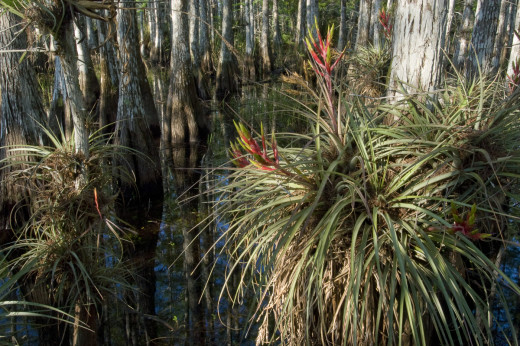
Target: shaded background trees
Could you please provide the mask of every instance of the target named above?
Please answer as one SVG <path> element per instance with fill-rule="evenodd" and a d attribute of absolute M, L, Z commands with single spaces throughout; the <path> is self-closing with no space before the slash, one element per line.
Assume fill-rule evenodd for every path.
<path fill-rule="evenodd" d="M 518 1 L 486 1 L 350 0 L 332 1 L 298 0 L 246 1 L 240 3 L 229 0 L 147 1 L 142 7 L 135 2 L 125 0 L 117 3 L 73 2 L 63 7 L 40 1 L 51 9 L 52 16 L 30 1 L 21 1 L 17 11 L 24 19 L 23 25 L 38 29 L 42 36 L 25 43 L 20 24 L 10 15 L 2 13 L 2 49 L 17 50 L 27 47 L 50 48 L 44 53 L 30 54 L 19 62 L 22 53 L 9 51 L 0 53 L 2 76 L 1 146 L 19 144 L 41 145 L 40 133 L 33 121 L 47 123 L 59 134 L 58 123 L 63 127 L 66 137 L 75 139 L 74 150 L 86 159 L 90 156 L 89 138 L 99 127 L 112 136 L 106 141 L 129 149 L 111 160 L 115 191 L 120 192 L 117 212 L 121 226 L 132 230 L 135 237 L 125 248 L 125 258 L 134 263 L 136 275 L 132 283 L 141 294 L 128 290 L 131 310 L 125 317 L 141 326 L 135 330 L 126 329 L 128 344 L 153 343 L 161 328 L 149 317 L 155 315 L 154 259 L 160 228 L 161 212 L 172 212 L 168 205 L 162 206 L 163 192 L 180 195 L 183 190 L 182 178 L 172 178 L 174 170 L 198 166 L 202 151 L 197 145 L 206 142 L 212 123 L 210 110 L 219 108 L 208 99 L 231 101 L 241 91 L 248 93 L 247 85 L 257 82 L 279 82 L 278 76 L 293 78 L 293 71 L 310 78 L 289 86 L 301 93 L 303 85 L 314 87 L 316 80 L 308 66 L 304 38 L 310 30 L 316 35 L 315 20 L 323 33 L 330 24 L 336 24 L 333 41 L 337 48 L 330 53 L 337 58 L 344 51 L 338 66 L 353 93 L 367 96 L 362 101 L 371 106 L 385 101 L 384 97 L 399 98 L 401 91 L 435 93 L 456 68 L 470 80 L 481 74 L 506 79 L 512 91 L 520 80 L 520 73 L 515 64 L 518 58 Z M 184 230 L 183 254 L 189 285 L 188 308 L 191 312 L 190 334 L 198 333 L 194 339 L 203 340 L 202 331 L 192 327 L 209 321 L 213 312 L 201 313 L 196 297 L 201 294 L 197 264 L 200 260 L 195 235 Z M 5 183 L 8 168 L 0 170 L 2 178 L 1 228 L 6 229 L 18 224 L 9 215 L 21 216 L 20 223 L 28 216 L 13 212 L 16 202 L 29 198 L 18 188 Z M 36 82 L 54 74 L 56 83 L 44 88 L 44 103 L 40 99 L 41 89 Z M 88 181 L 91 168 L 80 164 L 81 172 L 77 181 L 78 189 Z M 167 170 L 159 163 L 162 156 L 171 164 Z M 172 179 L 181 184 L 175 189 L 166 188 Z M 41 74 L 35 77 L 30 65 L 32 61 Z M 123 179 L 127 171 L 131 172 L 133 183 Z M 8 152 L 2 148 L 0 159 L 7 158 Z"/>

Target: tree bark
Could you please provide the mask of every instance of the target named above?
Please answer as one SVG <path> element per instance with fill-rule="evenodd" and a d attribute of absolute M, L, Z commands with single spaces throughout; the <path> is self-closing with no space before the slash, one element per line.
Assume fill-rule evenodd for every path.
<path fill-rule="evenodd" d="M 172 33 L 174 33 L 171 39 L 172 44 L 171 61 L 170 67 L 171 71 L 170 76 L 169 96 L 168 100 L 167 111 L 163 128 L 164 143 L 168 148 L 173 144 L 177 145 L 185 143 L 196 142 L 207 132 L 207 126 L 205 117 L 197 101 L 197 95 L 194 78 L 190 68 L 192 64 L 189 51 L 189 44 L 188 19 L 186 13 L 188 4 L 187 0 L 171 0 Z"/>
<path fill-rule="evenodd" d="M 273 41 L 274 51 L 273 56 L 276 56 L 282 53 L 281 50 L 282 45 L 282 41 L 280 29 L 279 10 L 278 4 L 278 0 L 272 0 L 273 2 L 272 15 L 273 15 L 272 19 L 273 33 Z"/>
<path fill-rule="evenodd" d="M 372 0 L 370 27 L 369 37 L 372 42 L 374 46 L 378 48 L 382 46 L 383 41 L 383 37 L 381 29 L 381 25 L 378 18 L 381 7 L 381 0 Z"/>
<path fill-rule="evenodd" d="M 501 5 L 501 0 L 479 0 L 469 51 L 468 57 L 466 61 L 466 78 L 471 80 L 483 75 L 493 74 L 495 72 L 492 64 L 493 52 L 498 23 L 498 19 Z"/>
<path fill-rule="evenodd" d="M 347 41 L 347 25 L 346 4 L 346 0 L 341 0 L 340 11 L 340 18 L 339 35 L 337 48 L 341 51 L 345 48 Z"/>
<path fill-rule="evenodd" d="M 517 31 L 518 34 L 514 34 L 513 37 L 511 50 L 509 60 L 507 71 L 507 75 L 510 76 L 514 75 L 513 68 L 513 64 L 520 64 L 520 36 L 519 38 L 520 32 L 520 6 L 517 6 L 515 19 L 513 25 L 513 29 Z"/>
<path fill-rule="evenodd" d="M 298 8 L 296 25 L 295 32 L 295 42 L 298 50 L 299 49 L 303 48 L 304 44 L 304 40 L 306 33 L 306 0 L 298 0 Z M 347 0 L 342 0 L 345 1 Z"/>
<path fill-rule="evenodd" d="M 460 25 L 458 39 L 456 43 L 455 50 L 453 58 L 453 63 L 456 69 L 460 71 L 464 68 L 464 65 L 467 58 L 468 48 L 471 37 L 472 29 L 473 31 L 474 15 L 473 6 L 474 0 L 464 0 L 464 7 L 461 26 Z"/>
<path fill-rule="evenodd" d="M 45 124 L 46 115 L 40 96 L 40 92 L 35 74 L 27 58 L 20 61 L 23 53 L 7 52 L 0 55 L 0 159 L 5 159 L 13 155 L 9 150 L 8 146 L 29 145 L 42 145 L 41 130 L 36 123 Z M 10 183 L 8 178 L 11 172 L 24 167 L 16 165 L 1 167 L 0 172 L 0 244 L 4 244 L 4 239 L 12 230 L 22 226 L 29 216 L 28 210 L 22 207 L 29 205 L 29 193 L 23 185 Z M 7 50 L 14 50 L 25 49 L 27 45 L 25 31 L 17 32 L 19 23 L 14 15 L 6 10 L 0 14 L 0 46 Z M 21 207 L 20 213 L 13 213 L 13 208 Z"/>
<path fill-rule="evenodd" d="M 361 0 L 359 9 L 359 13 L 356 40 L 355 49 L 358 49 L 358 47 L 366 46 L 369 42 L 370 36 L 369 36 L 371 24 L 371 16 L 372 0 Z"/>
<path fill-rule="evenodd" d="M 508 33 L 506 32 L 508 24 L 509 15 L 509 11 L 512 4 L 508 1 L 502 1 L 500 8 L 499 15 L 497 30 L 495 38 L 491 65 L 492 71 L 497 72 L 503 62 L 503 56 L 504 58 L 503 50 Z"/>
<path fill-rule="evenodd" d="M 245 79 L 255 80 L 255 68 L 254 45 L 254 35 L 253 22 L 251 19 L 251 13 L 253 10 L 253 0 L 246 0 L 244 9 L 245 29 L 245 56 L 243 70 L 243 74 Z"/>
<path fill-rule="evenodd" d="M 138 235 L 134 246 L 128 245 L 125 250 L 125 256 L 135 268 L 137 275 L 134 283 L 139 287 L 136 309 L 143 315 L 155 315 L 154 253 L 157 242 L 158 228 L 147 221 L 151 219 L 161 219 L 163 192 L 159 156 L 159 143 L 160 131 L 158 118 L 139 51 L 136 12 L 128 9 L 135 8 L 136 4 L 133 0 L 124 0 L 119 2 L 118 17 L 118 38 L 121 67 L 115 142 L 123 148 L 131 148 L 140 154 L 124 151 L 116 160 L 114 166 L 120 189 L 120 199 L 116 210 L 118 217 L 134 227 Z M 144 319 L 144 328 L 147 340 L 154 340 L 157 336 L 157 327 L 154 320 Z M 124 178 L 129 171 L 135 178 L 135 184 Z"/>
<path fill-rule="evenodd" d="M 100 95 L 100 86 L 95 73 L 93 63 L 90 54 L 90 50 L 87 44 L 88 42 L 86 34 L 86 25 L 85 23 L 86 19 L 82 16 L 78 16 L 74 24 L 74 33 L 76 41 L 76 47 L 78 56 L 77 61 L 79 76 L 79 84 L 83 95 L 85 106 L 88 112 L 92 113 Z"/>
<path fill-rule="evenodd" d="M 213 74 L 214 69 L 211 57 L 210 32 L 209 34 L 210 26 L 208 14 L 208 0 L 199 0 L 200 23 L 199 30 L 199 40 L 201 60 L 201 68 L 204 74 Z"/>
<path fill-rule="evenodd" d="M 151 8 L 149 12 L 150 32 L 150 61 L 154 64 L 158 64 L 162 66 L 166 63 L 166 55 L 163 48 L 164 43 L 164 32 L 161 24 L 164 22 L 164 16 L 162 6 L 163 8 L 162 2 L 158 1 L 152 1 L 148 4 Z"/>
<path fill-rule="evenodd" d="M 306 0 L 306 29 L 307 27 L 306 33 L 311 32 L 312 32 L 314 36 L 316 36 L 316 32 L 315 23 L 318 22 L 318 15 L 317 4 L 316 0 Z"/>
<path fill-rule="evenodd" d="M 98 30 L 98 41 L 102 44 L 99 48 L 100 87 L 99 112 L 99 122 L 101 127 L 105 133 L 112 132 L 115 126 L 117 114 L 117 110 L 119 90 L 118 91 L 119 81 L 119 68 L 116 57 L 117 55 L 113 42 L 113 38 L 107 37 L 108 28 L 108 24 L 101 21 L 97 23 Z"/>
<path fill-rule="evenodd" d="M 210 99 L 210 94 L 208 91 L 208 86 L 204 77 L 201 66 L 199 33 L 201 24 L 199 20 L 199 0 L 190 0 L 189 10 L 190 14 L 189 19 L 189 41 L 192 70 L 195 80 L 197 94 L 200 99 L 206 100 Z"/>
<path fill-rule="evenodd" d="M 405 0 L 397 3 L 395 17 L 390 81 L 388 95 L 399 100 L 401 90 L 410 91 L 420 90 L 430 92 L 435 90 L 441 83 L 443 59 L 443 50 L 446 40 L 447 0 Z"/>
<path fill-rule="evenodd" d="M 219 58 L 219 62 L 216 79 L 216 95 L 217 99 L 223 99 L 231 94 L 235 93 L 238 89 L 236 78 L 236 66 L 230 48 L 232 48 L 234 44 L 233 30 L 232 27 L 233 22 L 232 1 L 230 0 L 223 0 L 222 5 L 222 39 Z"/>
<path fill-rule="evenodd" d="M 75 150 L 78 155 L 83 155 L 85 159 L 89 157 L 89 132 L 87 127 L 88 113 L 79 82 L 78 61 L 76 46 L 76 41 L 74 35 L 74 28 L 73 21 L 69 20 L 62 24 L 62 30 L 64 31 L 55 37 L 58 44 L 58 56 L 59 56 L 64 78 L 64 85 L 66 92 L 66 101 L 69 106 L 73 124 L 74 132 Z M 83 176 L 87 174 L 85 166 L 81 165 L 81 173 L 78 180 L 78 184 L 82 184 L 81 180 L 85 180 Z"/>
<path fill-rule="evenodd" d="M 262 77 L 266 78 L 270 75 L 271 69 L 271 63 L 269 41 L 270 43 L 269 32 L 269 15 L 270 11 L 269 6 L 269 0 L 262 0 L 262 27 L 260 45 L 260 50 L 262 65 Z"/>

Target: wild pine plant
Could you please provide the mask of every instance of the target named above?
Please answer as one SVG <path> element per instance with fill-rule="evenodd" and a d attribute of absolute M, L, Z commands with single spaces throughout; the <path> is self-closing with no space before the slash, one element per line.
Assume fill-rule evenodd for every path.
<path fill-rule="evenodd" d="M 91 135 L 89 157 L 76 153 L 74 139 L 66 140 L 64 134 L 59 138 L 42 126 L 43 131 L 49 139 L 50 146 L 13 146 L 6 148 L 11 154 L 4 160 L 0 161 L 1 167 L 19 167 L 8 175 L 4 183 L 22 186 L 29 192 L 29 196 L 13 209 L 13 216 L 21 210 L 28 210 L 29 217 L 22 228 L 12 228 L 16 238 L 2 249 L 1 254 L 5 260 L 4 267 L 15 280 L 16 286 L 21 288 L 30 309 L 36 306 L 40 311 L 28 311 L 29 317 L 51 317 L 59 321 L 74 319 L 74 333 L 80 333 L 88 328 L 94 334 L 97 319 L 101 313 L 101 302 L 114 295 L 114 287 L 128 287 L 129 270 L 122 263 L 122 244 L 126 233 L 116 225 L 113 211 L 116 194 L 113 190 L 112 177 L 110 165 L 115 155 L 129 149 L 122 148 L 109 144 L 110 138 L 99 130 Z M 60 334 L 64 336 L 67 329 L 61 329 Z"/>
<path fill-rule="evenodd" d="M 284 134 L 285 142 L 294 144 L 283 147 L 277 144 L 278 134 L 267 140 L 262 127 L 259 138 L 243 124 L 237 124 L 238 140 L 232 146 L 231 153 L 237 168 L 220 188 L 222 194 L 216 205 L 216 214 L 230 221 L 223 238 L 233 264 L 229 272 L 240 271 L 241 279 L 236 299 L 250 286 L 258 292 L 259 301 L 250 323 L 260 322 L 257 343 L 369 345 L 392 344 L 493 344 L 494 310 L 498 305 L 506 314 L 510 331 L 501 331 L 511 344 L 519 344 L 504 290 L 520 294 L 520 288 L 500 269 L 497 254 L 509 238 L 508 230 L 519 222 L 512 212 L 518 199 L 520 171 L 518 92 L 507 99 L 497 99 L 499 84 L 464 85 L 460 82 L 448 87 L 434 100 L 424 96 L 406 96 L 398 103 L 383 105 L 377 110 L 368 110 L 360 99 L 346 96 L 333 76 L 334 65 L 330 52 L 332 33 L 330 29 L 326 37 L 308 41 L 312 67 L 318 78 L 315 107 L 302 107 L 314 131 L 310 134 Z M 390 126 L 383 120 L 389 117 L 397 120 Z"/>

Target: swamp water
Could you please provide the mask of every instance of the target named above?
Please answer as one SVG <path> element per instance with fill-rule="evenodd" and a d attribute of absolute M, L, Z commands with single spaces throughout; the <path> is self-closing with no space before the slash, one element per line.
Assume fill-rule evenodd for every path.
<path fill-rule="evenodd" d="M 241 300 L 234 296 L 240 280 L 239 274 L 235 274 L 226 280 L 226 273 L 232 264 L 223 249 L 225 243 L 226 220 L 212 214 L 215 202 L 220 198 L 218 184 L 226 184 L 226 176 L 234 166 L 229 161 L 229 143 L 238 137 L 232 121 L 241 121 L 258 127 L 261 121 L 267 131 L 293 128 L 303 126 L 290 111 L 279 111 L 286 108 L 287 100 L 272 86 L 246 88 L 240 97 L 235 98 L 228 103 L 211 106 L 211 132 L 207 142 L 194 144 L 188 147 L 162 148 L 164 184 L 166 193 L 163 207 L 162 220 L 149 220 L 153 223 L 160 222 L 158 238 L 155 250 L 154 272 L 149 274 L 155 279 L 155 316 L 139 316 L 133 339 L 138 346 L 152 341 L 146 333 L 146 320 L 154 322 L 157 333 L 154 342 L 161 345 L 253 345 L 256 336 L 255 323 L 250 320 L 258 302 L 255 297 L 259 287 L 243 287 L 245 297 Z M 128 331 L 125 320 L 127 313 L 115 305 L 115 309 L 109 308 L 105 340 L 113 345 L 125 345 Z M 198 302 L 190 302 L 190 289 L 197 293 Z"/>
<path fill-rule="evenodd" d="M 255 320 L 250 319 L 258 304 L 257 296 L 259 286 L 243 286 L 243 299 L 233 296 L 240 285 L 240 275 L 233 275 L 226 280 L 226 274 L 233 265 L 223 249 L 226 239 L 226 220 L 220 216 L 212 217 L 213 208 L 221 197 L 218 191 L 218 184 L 226 184 L 226 176 L 233 167 L 229 162 L 228 150 L 230 141 L 234 141 L 237 136 L 233 121 L 241 121 L 257 128 L 262 122 L 265 130 L 310 132 L 291 106 L 292 99 L 276 90 L 281 87 L 264 85 L 243 90 L 242 96 L 223 104 L 211 103 L 211 133 L 206 143 L 195 144 L 189 147 L 162 148 L 164 183 L 166 193 L 161 218 L 149 220 L 153 232 L 158 232 L 154 250 L 153 265 L 146 266 L 150 270 L 138 274 L 155 287 L 154 300 L 154 314 L 141 313 L 140 303 L 143 292 L 135 291 L 134 304 L 131 308 L 122 302 L 128 293 L 123 287 L 115 286 L 113 296 L 107 297 L 104 310 L 109 313 L 102 317 L 103 332 L 100 336 L 99 344 L 110 345 L 253 345 L 256 337 Z M 502 262 L 502 269 L 514 280 L 519 281 L 520 250 L 513 244 L 505 253 Z M 27 345 L 36 345 L 37 335 L 33 328 L 18 329 L 18 340 Z M 498 310 L 494 312 L 496 328 L 508 328 L 503 311 Z M 160 95 L 167 89 L 155 78 L 153 84 L 156 95 Z M 159 99 L 156 104 L 160 113 L 164 112 L 166 103 Z M 516 303 L 515 319 L 520 321 L 520 304 Z M 195 301 L 190 298 L 190 291 L 198 297 Z M 519 300 L 517 296 L 511 295 L 511 299 Z M 150 329 L 154 330 L 153 335 L 148 334 Z"/>

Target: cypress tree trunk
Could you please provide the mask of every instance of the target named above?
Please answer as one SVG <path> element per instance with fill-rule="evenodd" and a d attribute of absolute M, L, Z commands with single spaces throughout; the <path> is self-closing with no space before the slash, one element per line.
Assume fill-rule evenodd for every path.
<path fill-rule="evenodd" d="M 160 219 L 162 212 L 162 204 L 163 194 L 159 155 L 160 127 L 152 96 L 139 51 L 136 12 L 128 9 L 135 8 L 136 2 L 131 1 L 120 1 L 118 12 L 118 37 L 121 72 L 119 79 L 119 94 L 115 144 L 135 150 L 139 154 L 123 152 L 123 157 L 117 159 L 114 165 L 121 192 L 116 212 L 120 218 L 131 225 L 138 234 L 134 243 L 125 248 L 125 256 L 133 266 L 136 274 L 134 281 L 138 289 L 136 307 L 140 314 L 155 315 L 155 296 L 154 261 L 158 235 L 158 224 L 149 222 L 150 219 Z M 139 319 L 144 326 L 146 343 L 157 338 L 157 323 L 150 319 Z M 135 178 L 135 184 L 124 179 L 126 172 L 130 172 Z M 129 342 L 133 339 L 130 332 Z M 133 316 L 127 316 L 129 322 Z"/>
<path fill-rule="evenodd" d="M 346 5 L 346 0 L 341 0 L 340 15 L 340 20 L 339 33 L 337 49 L 341 51 L 345 48 L 347 41 L 347 26 Z"/>
<path fill-rule="evenodd" d="M 164 144 L 169 148 L 173 143 L 174 145 L 198 141 L 207 131 L 206 119 L 197 101 L 197 95 L 194 77 L 190 69 L 192 63 L 190 58 L 189 47 L 188 17 L 186 15 L 188 4 L 187 0 L 171 0 L 172 29 L 173 35 L 171 39 L 172 44 L 169 95 L 167 108 L 167 112 L 163 126 Z"/>
<path fill-rule="evenodd" d="M 253 22 L 251 19 L 251 13 L 253 10 L 253 4 L 252 0 L 246 0 L 244 9 L 245 25 L 245 38 L 246 42 L 245 51 L 245 57 L 243 67 L 243 74 L 246 79 L 255 80 L 255 68 L 254 45 L 254 35 Z"/>
<path fill-rule="evenodd" d="M 373 43 L 374 47 L 379 47 L 382 45 L 383 37 L 381 30 L 381 25 L 378 19 L 379 13 L 381 9 L 381 0 L 373 0 L 371 11 L 370 26 L 369 37 Z"/>
<path fill-rule="evenodd" d="M 0 160 L 5 159 L 12 155 L 8 150 L 9 146 L 42 144 L 41 139 L 41 131 L 36 122 L 44 124 L 46 116 L 40 96 L 40 92 L 35 74 L 26 57 L 20 63 L 21 53 L 11 52 L 0 53 L 0 91 L 1 95 L 0 110 Z M 15 170 L 21 169 L 21 166 L 11 166 L 0 169 L 0 245 L 9 239 L 13 228 L 21 227 L 29 216 L 28 210 L 22 206 L 29 204 L 29 191 L 19 184 L 9 183 L 8 176 Z M 27 48 L 26 35 L 24 31 L 17 32 L 19 23 L 14 15 L 7 11 L 0 13 L 0 46 L 7 50 L 19 50 Z M 13 208 L 18 207 L 23 208 L 17 213 L 13 213 Z"/>
<path fill-rule="evenodd" d="M 199 28 L 199 41 L 201 61 L 201 68 L 204 74 L 213 74 L 214 69 L 211 57 L 210 32 L 209 34 L 210 26 L 208 12 L 208 0 L 199 0 L 200 23 Z"/>
<path fill-rule="evenodd" d="M 455 50 L 453 57 L 453 64 L 457 70 L 462 70 L 464 67 L 465 61 L 467 57 L 469 43 L 471 38 L 471 34 L 473 29 L 474 18 L 473 5 L 474 0 L 464 0 L 464 7 L 461 26 L 460 25 L 458 39 L 456 43 Z"/>
<path fill-rule="evenodd" d="M 282 54 L 281 49 L 282 44 L 282 40 L 280 30 L 279 12 L 278 5 L 278 0 L 272 0 L 273 2 L 272 16 L 273 36 L 273 41 L 274 51 L 273 56 L 277 56 L 281 54 Z"/>
<path fill-rule="evenodd" d="M 89 153 L 89 133 L 87 127 L 88 113 L 79 82 L 78 62 L 76 46 L 76 41 L 74 35 L 74 28 L 73 21 L 69 20 L 62 24 L 64 32 L 59 35 L 57 41 L 59 47 L 58 52 L 63 73 L 64 81 L 64 87 L 66 91 L 66 101 L 70 108 L 74 132 L 75 146 L 76 153 L 88 159 Z M 86 175 L 86 167 L 81 166 L 82 173 L 80 176 Z M 79 180 L 77 184 L 82 184 Z"/>
<path fill-rule="evenodd" d="M 219 63 L 217 71 L 216 82 L 216 95 L 217 99 L 223 99 L 231 94 L 235 93 L 238 89 L 236 78 L 236 64 L 234 61 L 230 48 L 232 48 L 234 44 L 234 40 L 232 26 L 233 21 L 232 2 L 231 0 L 223 0 L 222 5 L 222 34 L 223 38 L 221 44 L 219 59 Z"/>
<path fill-rule="evenodd" d="M 199 17 L 199 0 L 190 0 L 189 13 L 190 11 L 189 22 L 189 41 L 192 69 L 196 84 L 196 88 L 199 98 L 206 100 L 210 99 L 210 95 L 201 67 L 199 31 L 200 24 Z"/>
<path fill-rule="evenodd" d="M 302 48 L 304 44 L 304 38 L 306 34 L 306 0 L 298 0 L 297 25 L 296 23 L 295 34 L 295 41 L 297 48 L 298 49 Z M 341 1 L 345 1 L 347 0 L 343 0 Z"/>
<path fill-rule="evenodd" d="M 74 33 L 76 41 L 76 47 L 78 56 L 77 61 L 79 76 L 79 84 L 83 95 L 85 106 L 90 114 L 91 114 L 100 95 L 100 85 L 97 79 L 88 46 L 88 40 L 86 34 L 86 25 L 85 23 L 86 19 L 82 16 L 78 16 L 78 17 L 74 24 Z"/>
<path fill-rule="evenodd" d="M 506 42 L 506 38 L 508 35 L 506 31 L 507 29 L 509 16 L 509 11 L 512 4 L 508 1 L 503 1 L 500 7 L 498 23 L 497 29 L 492 56 L 492 60 L 491 64 L 492 68 L 492 71 L 497 72 L 503 62 L 504 55 L 503 53 L 503 49 Z"/>
<path fill-rule="evenodd" d="M 369 43 L 370 34 L 369 36 L 371 24 L 371 16 L 372 0 L 362 0 L 360 3 L 357 30 L 355 49 L 359 47 L 365 46 Z"/>
<path fill-rule="evenodd" d="M 110 124 L 113 125 L 106 128 L 105 132 L 109 132 L 115 125 L 117 113 L 118 98 L 119 92 L 118 88 L 119 84 L 119 69 L 116 58 L 117 54 L 114 46 L 112 40 L 107 37 L 108 24 L 103 22 L 97 22 L 98 32 L 98 39 L 102 44 L 99 49 L 100 87 L 99 112 L 99 119 L 100 127 L 104 127 Z"/>
<path fill-rule="evenodd" d="M 513 36 L 512 44 L 507 71 L 507 75 L 511 76 L 514 74 L 513 69 L 513 64 L 520 63 L 520 39 L 519 35 L 515 34 Z M 520 23 L 520 6 L 517 6 L 515 20 L 513 24 L 513 28 L 520 34 L 520 29 L 519 31 Z"/>
<path fill-rule="evenodd" d="M 269 5 L 269 0 L 262 0 L 262 27 L 260 45 L 260 50 L 262 65 L 262 77 L 267 78 L 271 71 L 271 62 L 269 46 L 270 39 L 269 38 L 269 12 L 270 14 Z"/>
<path fill-rule="evenodd" d="M 396 99 L 400 99 L 400 93 L 402 89 L 415 92 L 414 88 L 423 91 L 434 91 L 441 83 L 444 48 L 446 39 L 446 25 L 448 5 L 448 0 L 404 0 L 397 3 L 395 17 L 391 70 L 390 81 L 388 95 Z"/>
<path fill-rule="evenodd" d="M 468 57 L 466 61 L 466 79 L 474 79 L 478 77 L 480 72 L 483 75 L 492 74 L 495 72 L 492 65 L 493 53 L 495 42 L 495 36 L 497 31 L 501 0 L 479 0 L 471 41 Z"/>

